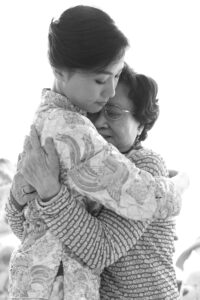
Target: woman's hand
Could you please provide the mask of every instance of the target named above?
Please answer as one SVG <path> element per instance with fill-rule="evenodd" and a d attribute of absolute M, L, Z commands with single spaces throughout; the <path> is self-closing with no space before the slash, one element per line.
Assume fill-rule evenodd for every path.
<path fill-rule="evenodd" d="M 188 177 L 187 173 L 183 172 L 177 172 L 177 175 L 173 174 L 174 176 L 170 176 L 172 181 L 173 181 L 176 186 L 177 189 L 180 194 L 181 196 L 182 194 L 189 186 L 190 181 L 189 180 L 189 175 Z M 172 172 L 171 174 L 172 175 Z"/>
<path fill-rule="evenodd" d="M 171 169 L 169 170 L 168 171 L 170 179 L 171 178 L 177 175 L 178 175 L 178 171 L 177 170 L 173 170 Z"/>
<path fill-rule="evenodd" d="M 30 185 L 34 187 L 38 193 L 41 199 L 49 199 L 55 196 L 60 191 L 59 174 L 59 161 L 57 153 L 55 148 L 54 143 L 52 138 L 46 138 L 44 149 L 41 145 L 36 129 L 32 125 L 29 139 L 27 139 L 25 147 L 25 153 L 23 157 L 23 162 L 20 168 L 21 173 Z"/>
<path fill-rule="evenodd" d="M 19 207 L 23 208 L 23 206 L 27 204 L 27 202 L 32 200 L 34 199 L 36 195 L 35 190 L 24 178 L 22 174 L 18 171 L 15 175 L 13 179 L 12 184 L 11 191 L 15 201 L 19 204 L 19 206 L 17 205 L 18 209 Z"/>
<path fill-rule="evenodd" d="M 51 300 L 63 300 L 64 298 L 64 291 L 63 280 L 63 276 L 57 276 L 53 285 L 53 287 L 50 298 L 48 299 Z"/>

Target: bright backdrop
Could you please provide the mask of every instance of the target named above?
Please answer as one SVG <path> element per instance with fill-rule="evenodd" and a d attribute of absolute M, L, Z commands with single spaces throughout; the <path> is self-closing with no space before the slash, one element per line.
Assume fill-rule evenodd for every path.
<path fill-rule="evenodd" d="M 1 82 L 0 105 L 0 157 L 8 158 L 15 163 L 18 155 L 22 148 L 24 137 L 28 132 L 35 111 L 39 103 L 40 94 L 42 87 L 51 87 L 52 76 L 47 57 L 47 36 L 48 28 L 51 18 L 57 16 L 68 7 L 80 4 L 85 4 L 99 7 L 110 14 L 124 33 L 128 36 L 131 46 L 126 59 L 129 64 L 137 71 L 153 77 L 158 82 L 161 113 L 158 121 L 149 135 L 146 145 L 158 152 L 164 157 L 169 168 L 187 171 L 191 181 L 190 187 L 183 197 L 183 206 L 181 214 L 177 219 L 177 232 L 179 240 L 176 244 L 176 255 L 187 245 L 200 235 L 200 201 L 199 192 L 200 180 L 199 171 L 200 167 L 199 124 L 200 79 L 199 75 L 200 65 L 200 12 L 198 0 L 128 0 L 121 1 L 101 0 L 86 1 L 38 0 L 1 0 L 0 5 L 0 78 Z"/>

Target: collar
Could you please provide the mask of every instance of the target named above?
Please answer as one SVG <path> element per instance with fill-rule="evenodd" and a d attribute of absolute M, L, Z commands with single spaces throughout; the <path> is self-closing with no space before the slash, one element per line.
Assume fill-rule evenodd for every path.
<path fill-rule="evenodd" d="M 67 110 L 73 111 L 81 114 L 82 115 L 87 116 L 87 112 L 84 110 L 75 105 L 66 97 L 60 94 L 55 92 L 50 89 L 44 88 L 42 91 L 42 105 L 46 106 L 47 105 L 53 107 L 59 107 L 64 109 Z"/>

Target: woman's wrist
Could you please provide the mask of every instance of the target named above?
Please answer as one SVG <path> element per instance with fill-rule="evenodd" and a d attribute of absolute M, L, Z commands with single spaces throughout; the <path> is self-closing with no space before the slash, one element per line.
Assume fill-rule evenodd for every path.
<path fill-rule="evenodd" d="M 9 197 L 12 204 L 13 204 L 17 211 L 21 212 L 24 208 L 26 205 L 27 204 L 23 205 L 18 203 L 14 197 L 11 191 L 10 193 L 10 197 Z"/>
<path fill-rule="evenodd" d="M 67 203 L 73 199 L 73 197 L 70 197 L 70 195 L 68 191 L 68 188 L 63 184 L 61 184 L 61 187 L 59 193 L 50 199 L 49 199 L 46 201 L 42 200 L 39 196 L 36 200 L 36 205 L 37 205 L 39 210 L 41 210 L 41 209 L 46 211 L 46 213 L 51 214 L 57 214 L 62 206 L 62 210 L 65 204 L 69 205 L 69 203 Z"/>
<path fill-rule="evenodd" d="M 38 194 L 42 201 L 46 202 L 50 200 L 56 196 L 60 191 L 61 187 L 61 184 L 58 182 L 54 184 L 49 184 L 48 187 L 47 186 L 45 190 L 43 186 L 43 189 L 40 191 L 38 191 Z"/>

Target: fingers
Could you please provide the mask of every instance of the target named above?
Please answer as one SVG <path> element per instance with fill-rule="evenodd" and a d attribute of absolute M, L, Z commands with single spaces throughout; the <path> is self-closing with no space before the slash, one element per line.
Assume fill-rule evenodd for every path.
<path fill-rule="evenodd" d="M 18 156 L 18 162 L 21 161 L 22 157 L 22 153 L 21 152 Z"/>
<path fill-rule="evenodd" d="M 49 300 L 63 300 L 64 298 L 64 293 L 63 278 L 62 276 L 58 276 L 56 279 L 56 281 L 54 283 L 52 292 Z"/>
<path fill-rule="evenodd" d="M 60 170 L 60 162 L 56 147 L 55 146 L 54 142 L 52 138 L 47 138 L 45 141 L 45 146 L 44 146 L 46 154 L 47 154 L 47 159 L 46 161 L 49 169 L 51 173 L 54 177 L 58 179 L 59 178 Z"/>
<path fill-rule="evenodd" d="M 41 148 L 41 146 L 39 136 L 36 129 L 34 125 L 31 126 L 30 137 L 30 142 L 33 149 L 37 149 Z"/>
<path fill-rule="evenodd" d="M 28 136 L 25 137 L 24 146 L 24 151 L 27 152 L 31 150 L 32 149 L 31 140 L 30 142 L 30 137 Z M 22 159 L 22 156 L 21 157 Z"/>
<path fill-rule="evenodd" d="M 168 169 L 169 175 L 170 179 L 171 178 L 177 175 L 178 173 L 178 171 L 170 169 L 169 171 Z"/>
<path fill-rule="evenodd" d="M 20 153 L 18 156 L 17 167 L 17 171 L 20 170 L 22 163 L 23 153 Z"/>
<path fill-rule="evenodd" d="M 22 199 L 24 200 L 22 200 L 25 205 L 27 203 L 33 201 L 37 198 L 38 193 L 37 195 L 37 192 L 31 192 L 33 193 L 23 194 Z"/>
<path fill-rule="evenodd" d="M 22 187 L 22 191 L 26 194 L 29 194 L 35 192 L 35 188 L 34 188 L 29 184 L 26 185 Z"/>
<path fill-rule="evenodd" d="M 182 194 L 189 186 L 190 181 L 189 178 L 188 174 L 184 172 L 179 172 L 177 175 L 171 178 L 172 182 L 175 184 L 176 188 L 180 195 L 182 195 Z"/>
<path fill-rule="evenodd" d="M 13 195 L 18 204 L 22 205 L 22 206 L 26 204 L 28 202 L 26 201 L 33 200 L 36 196 L 35 192 L 34 194 L 35 189 L 26 182 L 23 176 L 20 172 L 17 172 L 14 177 L 11 189 Z"/>
<path fill-rule="evenodd" d="M 54 156 L 56 155 L 57 157 L 57 154 L 53 139 L 54 138 L 48 137 L 47 137 L 45 141 L 45 145 L 44 146 L 45 152 L 46 152 L 48 156 Z"/>

